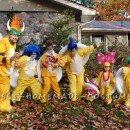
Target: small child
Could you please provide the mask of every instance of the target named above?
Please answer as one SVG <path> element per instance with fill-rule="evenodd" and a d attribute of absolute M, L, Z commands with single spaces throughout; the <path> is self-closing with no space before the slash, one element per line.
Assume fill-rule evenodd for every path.
<path fill-rule="evenodd" d="M 54 92 L 58 98 L 59 99 L 61 99 L 61 93 L 57 78 L 56 69 L 58 69 L 59 66 L 60 56 L 56 53 L 55 52 L 53 49 L 53 41 L 51 39 L 47 39 L 45 42 L 45 44 L 47 52 L 42 55 L 40 64 L 41 68 L 41 75 L 43 80 L 43 84 L 42 95 L 41 102 L 44 103 L 48 101 L 48 94 L 51 88 L 55 91 Z"/>
<path fill-rule="evenodd" d="M 99 85 L 100 92 L 100 96 L 105 98 L 105 102 L 108 104 L 110 104 L 112 101 L 112 96 L 111 98 L 112 92 L 113 88 L 114 90 L 115 84 L 115 79 L 113 74 L 110 70 L 110 63 L 115 63 L 115 59 L 114 58 L 115 54 L 114 52 L 110 52 L 106 57 L 101 53 L 98 53 L 97 58 L 98 58 L 98 62 L 99 64 L 103 64 L 103 71 L 99 73 L 98 77 L 95 83 L 98 87 Z"/>

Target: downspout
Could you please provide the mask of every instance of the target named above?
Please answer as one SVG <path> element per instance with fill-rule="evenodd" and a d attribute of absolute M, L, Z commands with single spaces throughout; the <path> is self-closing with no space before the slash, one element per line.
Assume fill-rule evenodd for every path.
<path fill-rule="evenodd" d="M 81 42 L 81 31 L 82 27 L 81 29 L 82 25 L 83 24 L 79 24 L 77 28 L 77 41 L 80 42 Z"/>
<path fill-rule="evenodd" d="M 95 20 L 91 20 L 91 21 L 84 23 L 78 25 L 77 30 L 77 41 L 80 42 L 81 42 L 82 38 L 81 36 L 82 28 L 83 26 L 87 24 L 92 22 L 93 21 Z"/>

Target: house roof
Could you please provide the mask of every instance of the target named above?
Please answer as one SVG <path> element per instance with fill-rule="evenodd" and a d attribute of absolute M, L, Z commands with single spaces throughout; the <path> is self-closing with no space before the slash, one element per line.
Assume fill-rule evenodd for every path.
<path fill-rule="evenodd" d="M 130 21 L 92 21 L 90 22 L 89 22 L 83 25 L 82 27 L 82 31 L 92 30 L 95 31 L 93 30 L 102 31 L 120 31 L 125 32 L 123 31 L 128 32 L 130 32 Z"/>
<path fill-rule="evenodd" d="M 95 9 L 93 9 L 86 7 L 82 5 L 77 4 L 67 0 L 48 0 L 52 2 L 53 2 L 66 6 L 66 7 L 70 7 L 78 10 L 82 12 L 83 15 L 96 15 L 96 13 L 97 13 Z"/>
<path fill-rule="evenodd" d="M 10 11 L 12 8 L 13 6 L 13 11 L 47 11 L 51 10 L 52 11 L 56 11 L 60 9 L 68 8 L 72 8 L 80 12 L 85 15 L 96 15 L 96 11 L 97 10 L 93 9 L 79 5 L 75 3 L 65 0 L 0 0 L 0 11 Z"/>

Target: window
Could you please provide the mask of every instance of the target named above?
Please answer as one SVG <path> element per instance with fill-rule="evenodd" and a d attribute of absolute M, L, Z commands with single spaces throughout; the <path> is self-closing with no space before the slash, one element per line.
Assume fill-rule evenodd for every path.
<path fill-rule="evenodd" d="M 102 35 L 93 35 L 92 38 L 92 42 L 102 42 L 104 39 Z"/>

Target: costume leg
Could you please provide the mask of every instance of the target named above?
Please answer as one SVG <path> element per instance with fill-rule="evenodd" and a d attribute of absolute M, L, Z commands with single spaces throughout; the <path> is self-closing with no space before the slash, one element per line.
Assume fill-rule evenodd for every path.
<path fill-rule="evenodd" d="M 0 76 L 0 111 L 7 111 L 11 109 L 10 100 L 10 81 L 9 77 L 4 77 Z"/>
<path fill-rule="evenodd" d="M 23 93 L 25 89 L 26 89 L 28 84 L 27 83 L 29 82 L 22 80 L 18 80 L 18 84 L 15 89 L 14 89 L 12 93 L 11 98 L 13 101 L 20 101 Z"/>
<path fill-rule="evenodd" d="M 76 92 L 78 100 L 82 99 L 81 98 L 81 96 L 83 88 L 84 76 L 84 72 L 83 72 L 77 76 L 77 81 Z"/>
<path fill-rule="evenodd" d="M 125 86 L 125 98 L 126 96 L 125 104 L 126 106 L 130 106 L 130 75 L 126 77 Z"/>
<path fill-rule="evenodd" d="M 42 76 L 44 84 L 41 95 L 42 97 L 41 96 L 41 101 L 42 103 L 47 102 L 48 98 L 48 93 L 50 90 L 51 86 L 50 81 L 50 77 L 48 76 L 49 77 L 44 76 L 43 78 Z"/>
<path fill-rule="evenodd" d="M 30 86 L 28 86 L 27 89 L 28 92 L 32 94 L 32 91 Z"/>
<path fill-rule="evenodd" d="M 69 83 L 70 89 L 70 97 L 71 101 L 76 101 L 77 100 L 76 93 L 77 79 L 76 75 L 72 74 L 68 74 Z"/>
<path fill-rule="evenodd" d="M 100 96 L 103 98 L 105 95 L 105 86 L 101 86 L 100 91 Z"/>
<path fill-rule="evenodd" d="M 59 99 L 61 99 L 61 93 L 59 85 L 56 77 L 54 76 L 50 78 L 51 80 L 51 84 L 54 91 L 54 92 L 58 98 Z"/>
<path fill-rule="evenodd" d="M 109 104 L 112 102 L 111 92 L 111 88 L 112 87 L 109 86 L 105 87 L 105 102 Z"/>
<path fill-rule="evenodd" d="M 41 84 L 40 84 L 35 78 L 31 80 L 29 84 L 30 88 L 31 86 L 31 90 L 33 97 L 33 99 L 40 99 L 42 88 Z"/>

